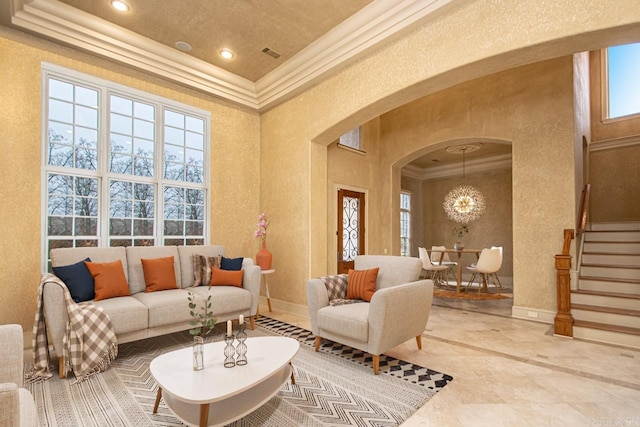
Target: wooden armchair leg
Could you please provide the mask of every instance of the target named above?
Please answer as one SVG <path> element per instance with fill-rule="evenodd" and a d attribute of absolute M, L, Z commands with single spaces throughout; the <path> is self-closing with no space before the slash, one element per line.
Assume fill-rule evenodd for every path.
<path fill-rule="evenodd" d="M 379 367 L 380 359 L 380 355 L 373 355 L 373 366 L 374 374 L 377 375 L 379 374 Z"/>
<path fill-rule="evenodd" d="M 316 353 L 317 351 L 318 353 L 322 338 L 317 336 L 315 337 L 314 348 L 314 349 Z"/>
<path fill-rule="evenodd" d="M 418 349 L 421 350 L 422 348 L 422 342 L 421 337 L 422 339 L 421 335 L 417 335 L 419 336 L 416 336 L 416 341 Z"/>
<path fill-rule="evenodd" d="M 255 330 L 255 320 L 256 316 L 251 316 L 250 319 L 250 326 L 251 330 Z"/>
<path fill-rule="evenodd" d="M 58 366 L 59 372 L 59 377 L 60 379 L 64 379 L 66 376 L 64 368 L 64 359 L 63 357 L 59 357 L 59 368 Z"/>

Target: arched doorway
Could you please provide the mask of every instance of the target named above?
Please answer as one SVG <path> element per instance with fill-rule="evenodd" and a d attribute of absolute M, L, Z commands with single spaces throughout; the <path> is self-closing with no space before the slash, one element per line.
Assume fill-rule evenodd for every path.
<path fill-rule="evenodd" d="M 411 199 L 411 256 L 417 256 L 417 247 L 421 246 L 430 251 L 432 246 L 443 246 L 450 248 L 458 238 L 452 235 L 452 229 L 460 225 L 448 219 L 442 206 L 444 195 L 453 188 L 461 184 L 472 185 L 484 195 L 487 208 L 485 213 L 478 219 L 467 224 L 469 232 L 463 239 L 466 247 L 480 249 L 497 245 L 503 248 L 503 264 L 498 273 L 503 289 L 499 294 L 492 287 L 490 293 L 467 292 L 463 293 L 452 292 L 455 288 L 455 274 L 449 277 L 449 286 L 436 287 L 434 304 L 473 311 L 510 316 L 513 303 L 513 246 L 511 141 L 485 138 L 463 138 L 443 142 L 421 149 L 404 159 L 407 163 L 401 170 L 401 192 L 409 192 Z M 465 267 L 476 262 L 476 254 L 463 254 L 460 266 L 464 286 L 471 276 Z M 476 148 L 465 157 L 465 166 L 463 171 L 461 155 L 450 153 L 460 146 Z M 475 292 L 475 284 L 471 287 Z M 453 266 L 454 271 L 459 266 Z"/>

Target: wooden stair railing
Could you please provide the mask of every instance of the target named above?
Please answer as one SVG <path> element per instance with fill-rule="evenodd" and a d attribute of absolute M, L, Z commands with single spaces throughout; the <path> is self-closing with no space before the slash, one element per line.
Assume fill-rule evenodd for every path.
<path fill-rule="evenodd" d="M 578 226 L 578 235 L 582 234 L 586 229 L 588 218 L 588 214 L 589 208 L 588 210 L 590 199 L 590 184 L 586 184 L 582 192 L 581 199 L 580 214 Z"/>
<path fill-rule="evenodd" d="M 574 321 L 571 311 L 571 293 L 570 280 L 571 258 L 570 252 L 571 242 L 575 237 L 573 229 L 564 229 L 564 236 L 562 253 L 555 256 L 555 264 L 557 279 L 557 311 L 554 321 L 554 334 L 573 337 L 573 329 Z M 577 233 L 579 237 L 579 246 L 581 246 L 582 236 L 587 227 L 590 193 L 590 184 L 586 184 L 581 194 L 580 212 L 578 220 Z M 581 254 L 581 247 L 578 247 L 578 254 Z"/>
<path fill-rule="evenodd" d="M 571 241 L 574 237 L 574 229 L 564 229 L 564 239 L 562 253 L 555 256 L 555 264 L 557 275 L 557 312 L 554 321 L 554 334 L 573 337 L 573 328 L 574 320 L 571 311 L 571 299 L 570 278 L 571 258 L 570 251 Z"/>

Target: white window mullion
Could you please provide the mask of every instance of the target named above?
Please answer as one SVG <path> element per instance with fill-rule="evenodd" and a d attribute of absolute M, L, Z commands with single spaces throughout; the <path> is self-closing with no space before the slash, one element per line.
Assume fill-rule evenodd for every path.
<path fill-rule="evenodd" d="M 100 119 L 100 132 L 99 157 L 100 173 L 103 178 L 100 183 L 100 205 L 99 228 L 100 232 L 99 241 L 100 246 L 105 247 L 109 246 L 109 206 L 108 202 L 109 192 L 109 176 L 108 172 L 109 150 L 110 143 L 109 136 L 109 98 L 110 92 L 108 89 L 101 92 Z"/>

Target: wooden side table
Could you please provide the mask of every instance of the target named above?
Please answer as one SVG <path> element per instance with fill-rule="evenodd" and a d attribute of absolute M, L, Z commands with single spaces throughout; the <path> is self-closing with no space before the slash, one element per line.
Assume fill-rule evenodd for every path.
<path fill-rule="evenodd" d="M 272 268 L 272 269 L 265 270 L 261 270 L 261 276 L 264 280 L 266 296 L 267 299 L 269 312 L 273 311 L 272 310 L 270 299 L 270 295 L 268 285 L 267 275 L 274 273 L 276 270 Z"/>

